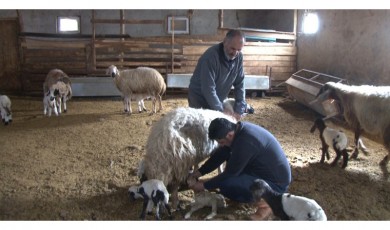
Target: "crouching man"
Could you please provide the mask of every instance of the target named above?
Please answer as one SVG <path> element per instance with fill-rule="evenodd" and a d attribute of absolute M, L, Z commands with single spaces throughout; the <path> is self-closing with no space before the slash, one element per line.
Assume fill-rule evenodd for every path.
<path fill-rule="evenodd" d="M 276 191 L 282 193 L 286 192 L 291 182 L 291 168 L 284 152 L 280 144 L 274 136 L 267 130 L 255 124 L 243 121 L 236 124 L 224 118 L 216 118 L 210 123 L 209 130 L 209 138 L 217 141 L 220 146 L 202 166 L 188 177 L 198 178 L 213 171 L 223 163 L 226 162 L 225 170 L 220 174 L 207 180 L 199 180 L 190 187 L 196 192 L 206 190 L 213 190 L 218 189 L 222 195 L 233 201 L 241 203 L 253 203 L 254 201 L 250 188 L 255 179 L 260 178 L 264 180 Z M 265 201 L 262 200 L 256 204 L 257 208 L 257 212 L 250 217 L 254 220 L 267 220 L 273 212 Z"/>

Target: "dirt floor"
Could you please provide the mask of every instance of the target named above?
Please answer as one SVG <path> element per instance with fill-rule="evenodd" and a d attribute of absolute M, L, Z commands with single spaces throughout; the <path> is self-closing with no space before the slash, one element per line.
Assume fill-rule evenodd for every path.
<path fill-rule="evenodd" d="M 68 103 L 68 112 L 59 116 L 44 117 L 42 98 L 11 96 L 13 113 L 13 123 L 8 126 L 0 125 L 0 220 L 138 220 L 142 207 L 142 200 L 130 203 L 127 196 L 127 189 L 138 182 L 136 171 L 138 163 L 145 151 L 145 144 L 151 126 L 166 113 L 174 108 L 188 106 L 185 96 L 165 96 L 163 102 L 164 110 L 158 114 L 136 113 L 130 116 L 123 113 L 123 104 L 120 98 L 72 98 Z M 361 153 L 358 159 L 350 161 L 348 166 L 344 171 L 340 166 L 331 167 L 328 160 L 324 165 L 319 163 L 321 152 L 318 131 L 312 135 L 309 131 L 317 114 L 311 110 L 287 98 L 279 97 L 268 98 L 247 98 L 248 102 L 255 108 L 255 114 L 249 115 L 243 119 L 263 126 L 272 132 L 279 140 L 291 164 L 293 181 L 288 192 L 315 199 L 324 209 L 329 220 L 390 220 L 390 181 L 384 178 L 379 165 L 380 160 L 387 154 L 383 146 L 368 139 L 363 139 L 371 154 L 367 156 Z M 248 220 L 255 210 L 251 205 L 231 205 L 226 208 L 219 209 L 215 220 Z M 184 210 L 174 212 L 174 220 L 182 220 L 194 195 L 188 190 L 180 193 Z M 212 209 L 205 208 L 194 213 L 190 220 L 202 220 Z M 146 107 L 151 109 L 151 101 L 145 101 Z M 352 132 L 346 132 L 352 142 Z M 147 220 L 153 220 L 154 216 L 148 216 Z M 331 161 L 335 155 L 331 150 Z M 133 103 L 133 110 L 137 109 Z"/>

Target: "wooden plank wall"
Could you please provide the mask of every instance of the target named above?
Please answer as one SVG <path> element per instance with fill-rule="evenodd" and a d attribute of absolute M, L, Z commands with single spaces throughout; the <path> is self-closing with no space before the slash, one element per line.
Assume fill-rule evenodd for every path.
<path fill-rule="evenodd" d="M 61 69 L 71 76 L 105 76 L 105 70 L 110 65 L 115 65 L 119 68 L 135 68 L 139 66 L 147 66 L 155 68 L 165 77 L 167 73 L 190 73 L 194 71 L 198 59 L 206 49 L 222 40 L 220 37 L 196 38 L 187 36 L 177 37 L 173 40 L 169 37 L 137 38 L 97 39 L 93 42 L 89 39 L 80 39 L 21 37 L 21 76 L 23 87 L 27 94 L 42 94 L 42 83 L 50 69 L 57 68 Z M 289 43 L 277 43 L 247 42 L 243 50 L 244 58 L 244 69 L 246 74 L 265 75 L 271 76 L 271 90 L 275 90 L 277 85 L 288 79 L 296 70 L 296 47 Z"/>

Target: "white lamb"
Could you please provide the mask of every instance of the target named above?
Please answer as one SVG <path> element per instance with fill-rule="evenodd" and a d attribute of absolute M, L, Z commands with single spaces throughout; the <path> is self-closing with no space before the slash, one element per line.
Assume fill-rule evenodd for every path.
<path fill-rule="evenodd" d="M 47 93 L 50 93 L 50 96 L 56 98 L 56 104 L 58 113 L 59 115 L 62 111 L 61 107 L 63 104 L 65 114 L 67 111 L 67 107 L 66 102 L 71 99 L 72 96 L 71 81 L 67 74 L 65 74 L 62 70 L 58 69 L 53 69 L 49 71 L 43 84 L 43 88 L 44 96 L 45 97 Z"/>
<path fill-rule="evenodd" d="M 161 96 L 165 93 L 166 85 L 164 79 L 158 71 L 152 68 L 146 67 L 139 67 L 135 69 L 131 69 L 123 70 L 119 71 L 116 66 L 112 65 L 107 68 L 106 74 L 110 75 L 113 79 L 119 91 L 123 94 L 124 100 L 124 111 L 130 114 L 132 113 L 131 104 L 131 100 L 132 98 L 136 99 L 138 103 L 144 103 L 139 101 L 144 99 L 147 97 L 152 97 L 152 113 L 157 113 L 156 104 L 157 100 L 159 104 L 159 112 L 162 108 Z"/>
<path fill-rule="evenodd" d="M 217 215 L 217 208 L 224 208 L 226 207 L 226 203 L 224 198 L 223 195 L 210 192 L 205 190 L 205 191 L 200 192 L 195 194 L 195 198 L 193 203 L 191 204 L 191 208 L 189 212 L 186 213 L 185 218 L 185 219 L 189 219 L 191 217 L 192 213 L 204 207 L 210 207 L 212 208 L 212 212 L 208 215 L 206 216 L 205 220 L 209 220 L 213 218 Z"/>
<path fill-rule="evenodd" d="M 199 163 L 207 158 L 218 146 L 217 142 L 208 138 L 208 128 L 211 121 L 218 117 L 222 117 L 228 119 L 233 122 L 237 122 L 232 117 L 217 111 L 201 109 L 187 108 L 178 108 L 168 113 L 153 125 L 146 144 L 146 153 L 140 165 L 139 174 L 141 181 L 146 179 L 153 178 L 162 180 L 172 195 L 172 206 L 176 209 L 179 202 L 178 195 L 178 191 L 181 184 L 186 184 L 186 180 L 189 172 L 193 166 L 197 167 Z"/>
<path fill-rule="evenodd" d="M 322 154 L 321 158 L 320 163 L 324 163 L 325 158 L 325 154 L 329 161 L 330 156 L 329 155 L 329 151 L 328 149 L 331 145 L 336 153 L 336 157 L 330 165 L 335 166 L 342 155 L 343 155 L 343 161 L 342 168 L 346 167 L 348 163 L 348 155 L 347 151 L 348 143 L 348 139 L 345 133 L 341 131 L 330 128 L 326 126 L 324 120 L 318 117 L 315 121 L 310 131 L 311 133 L 315 133 L 314 132 L 317 127 L 319 131 L 319 135 L 322 145 Z"/>
<path fill-rule="evenodd" d="M 12 117 L 11 102 L 10 98 L 6 95 L 0 95 L 0 105 L 1 117 L 4 124 L 5 125 L 7 125 L 12 122 Z"/>
<path fill-rule="evenodd" d="M 255 202 L 259 202 L 263 198 L 268 204 L 272 210 L 274 215 L 277 216 L 283 220 L 299 220 L 322 221 L 326 221 L 327 217 L 324 211 L 321 207 L 315 200 L 300 196 L 293 195 L 288 193 L 279 193 L 275 191 L 269 186 L 267 182 L 261 179 L 256 179 L 253 183 L 250 188 L 252 192 Z"/>
<path fill-rule="evenodd" d="M 168 213 L 170 218 L 173 218 L 170 211 L 170 207 L 168 203 L 169 201 L 169 194 L 165 186 L 162 181 L 154 179 L 149 179 L 151 180 L 144 181 L 141 185 L 137 186 L 131 186 L 128 191 L 128 194 L 131 201 L 139 198 L 143 198 L 144 200 L 142 212 L 139 219 L 146 219 L 146 213 L 151 213 L 154 205 L 156 207 L 156 220 L 162 219 L 160 217 L 160 206 L 162 206 L 166 209 Z"/>
<path fill-rule="evenodd" d="M 45 114 L 43 115 L 48 115 L 50 117 L 52 113 L 53 110 L 56 116 L 58 116 L 57 106 L 55 97 L 51 95 L 50 91 L 48 91 L 45 95 L 43 99 L 44 109 L 43 113 Z"/>

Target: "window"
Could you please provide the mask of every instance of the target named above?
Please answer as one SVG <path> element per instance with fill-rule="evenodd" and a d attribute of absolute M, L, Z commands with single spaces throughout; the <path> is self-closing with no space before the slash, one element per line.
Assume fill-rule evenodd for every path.
<path fill-rule="evenodd" d="M 57 20 L 57 33 L 80 33 L 80 17 L 76 16 L 71 16 L 73 17 L 58 17 Z"/>
<path fill-rule="evenodd" d="M 188 17 L 183 16 L 179 16 L 177 17 L 168 17 L 168 30 L 167 32 L 171 35 L 173 31 L 176 34 L 189 34 L 189 21 Z"/>

